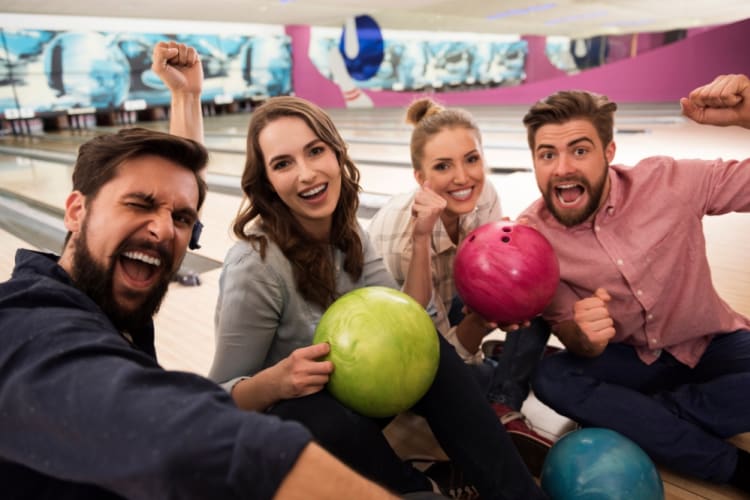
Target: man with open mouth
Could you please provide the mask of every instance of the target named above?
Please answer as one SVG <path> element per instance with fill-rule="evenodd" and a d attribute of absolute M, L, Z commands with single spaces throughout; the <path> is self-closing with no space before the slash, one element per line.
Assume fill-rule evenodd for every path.
<path fill-rule="evenodd" d="M 712 283 L 702 224 L 705 215 L 750 211 L 750 160 L 680 160 L 664 156 L 646 158 L 633 167 L 611 164 L 614 158 L 613 117 L 617 105 L 603 96 L 581 91 L 561 91 L 534 104 L 524 119 L 541 197 L 521 215 L 548 238 L 558 256 L 561 278 L 555 297 L 543 315 L 568 350 L 543 359 L 532 382 L 536 395 L 551 408 L 585 426 L 608 427 L 638 443 L 655 461 L 681 473 L 750 491 L 750 454 L 725 440 L 750 430 L 750 319 L 737 312 L 719 297 Z M 681 99 L 683 115 L 699 123 L 750 128 L 750 81 L 745 75 L 722 75 Z"/>
<path fill-rule="evenodd" d="M 197 142 L 163 133 L 134 128 L 98 137 L 81 146 L 73 175 L 73 191 L 66 200 L 64 223 L 69 232 L 61 255 L 19 249 L 12 278 L 0 286 L 0 481 L 3 498 L 256 499 L 278 497 L 390 499 L 394 496 L 353 472 L 322 449 L 302 425 L 238 409 L 224 389 L 198 374 L 165 371 L 156 361 L 152 318 L 185 254 L 207 188 L 200 174 L 207 164 L 207 151 Z"/>

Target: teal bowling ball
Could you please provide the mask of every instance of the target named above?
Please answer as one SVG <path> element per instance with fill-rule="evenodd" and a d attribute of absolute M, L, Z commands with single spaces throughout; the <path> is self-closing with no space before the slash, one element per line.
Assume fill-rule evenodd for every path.
<path fill-rule="evenodd" d="M 645 452 L 631 440 L 612 430 L 600 428 L 585 428 L 563 436 L 550 450 L 545 460 L 541 474 L 541 488 L 554 500 L 664 500 L 663 483 L 654 464 Z"/>
<path fill-rule="evenodd" d="M 391 417 L 411 407 L 429 390 L 437 371 L 439 356 L 439 342 L 433 322 L 423 307 L 408 295 L 388 287 L 364 287 L 350 292 L 337 299 L 324 313 L 315 331 L 314 343 L 328 342 L 331 350 L 325 359 L 333 361 L 334 369 L 327 386 L 330 393 L 342 403 L 361 414 L 372 417 Z"/>

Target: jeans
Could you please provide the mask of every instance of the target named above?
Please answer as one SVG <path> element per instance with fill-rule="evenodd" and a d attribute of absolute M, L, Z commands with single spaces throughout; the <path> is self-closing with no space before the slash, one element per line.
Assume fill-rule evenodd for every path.
<path fill-rule="evenodd" d="M 485 359 L 482 363 L 469 365 L 481 388 L 489 401 L 503 404 L 517 411 L 520 410 L 530 391 L 530 382 L 536 368 L 545 350 L 550 334 L 550 328 L 545 320 L 538 316 L 532 320 L 530 326 L 507 333 L 502 352 L 497 358 Z M 462 309 L 463 305 L 459 297 L 454 297 L 448 316 L 451 326 L 456 325 L 463 319 Z"/>
<path fill-rule="evenodd" d="M 507 434 L 487 402 L 471 372 L 452 347 L 436 331 L 440 344 L 440 360 L 436 376 L 431 387 L 411 410 L 427 420 L 436 438 L 449 457 L 463 472 L 468 480 L 475 485 L 483 499 L 524 499 L 545 498 L 525 466 Z M 421 472 L 398 458 L 381 431 L 391 419 L 375 419 L 363 416 L 341 405 L 324 390 L 310 396 L 282 401 L 269 410 L 271 414 L 300 422 L 308 427 L 320 445 L 361 474 L 399 493 L 431 489 L 430 483 Z"/>
<path fill-rule="evenodd" d="M 610 428 L 633 440 L 656 461 L 681 473 L 716 482 L 727 482 L 733 473 L 737 462 L 737 448 L 724 440 L 739 433 L 750 431 L 750 343 L 750 330 L 739 330 L 734 332 L 716 335 L 696 367 L 692 369 L 679 362 L 666 351 L 650 366 L 642 362 L 633 347 L 621 343 L 610 344 L 599 357 L 585 358 L 564 352 L 547 357 L 540 363 L 532 385 L 537 397 L 554 410 L 585 425 Z"/>

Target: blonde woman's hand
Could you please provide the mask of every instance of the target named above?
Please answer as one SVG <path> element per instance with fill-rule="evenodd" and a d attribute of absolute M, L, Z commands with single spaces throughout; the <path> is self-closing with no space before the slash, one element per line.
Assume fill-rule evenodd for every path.
<path fill-rule="evenodd" d="M 416 193 L 412 207 L 412 216 L 415 220 L 413 232 L 413 237 L 427 236 L 431 235 L 435 224 L 447 205 L 447 201 L 431 189 L 429 181 L 425 181 Z"/>

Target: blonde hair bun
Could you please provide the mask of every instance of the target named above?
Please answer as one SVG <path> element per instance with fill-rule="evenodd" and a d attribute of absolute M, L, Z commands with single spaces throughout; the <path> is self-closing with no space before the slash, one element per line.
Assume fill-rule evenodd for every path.
<path fill-rule="evenodd" d="M 444 110 L 445 108 L 427 96 L 416 100 L 407 108 L 406 115 L 406 123 L 416 126 L 421 120 L 438 113 Z"/>

